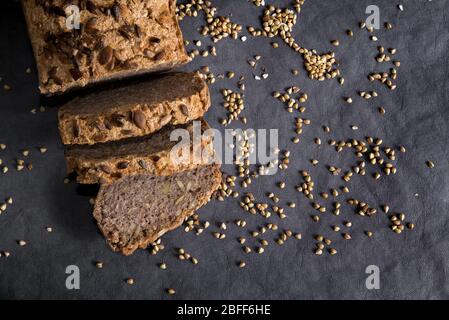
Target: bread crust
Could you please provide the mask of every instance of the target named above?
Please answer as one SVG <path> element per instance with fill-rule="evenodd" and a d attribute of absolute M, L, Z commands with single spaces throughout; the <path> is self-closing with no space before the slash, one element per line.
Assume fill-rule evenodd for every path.
<path fill-rule="evenodd" d="M 81 28 L 71 30 L 66 28 L 66 17 L 64 11 L 68 2 L 61 0 L 21 0 L 39 74 L 39 88 L 42 94 L 51 95 L 97 83 L 144 73 L 164 71 L 185 64 L 191 60 L 185 51 L 183 38 L 176 16 L 176 0 L 119 0 L 115 1 L 91 0 L 71 1 L 80 8 L 80 20 Z"/>

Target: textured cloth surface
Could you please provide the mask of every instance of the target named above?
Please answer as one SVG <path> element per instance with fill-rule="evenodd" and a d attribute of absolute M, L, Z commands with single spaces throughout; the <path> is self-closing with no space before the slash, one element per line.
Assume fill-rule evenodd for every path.
<path fill-rule="evenodd" d="M 232 79 L 219 79 L 211 87 L 213 105 L 206 117 L 212 127 L 222 128 L 217 121 L 226 115 L 220 90 L 226 88 L 237 90 L 238 76 L 245 75 L 245 110 L 241 113 L 248 118 L 247 128 L 279 128 L 280 148 L 291 150 L 289 170 L 256 179 L 248 189 L 262 202 L 267 201 L 266 192 L 273 191 L 280 196 L 288 217 L 281 221 L 273 217 L 280 230 L 289 229 L 303 233 L 303 240 L 290 239 L 282 247 L 274 244 L 277 232 L 267 232 L 264 236 L 270 243 L 263 254 L 245 254 L 235 238 L 245 236 L 250 247 L 259 245 L 248 233 L 268 222 L 263 217 L 250 215 L 239 208 L 238 199 L 228 199 L 224 202 L 212 201 L 199 212 L 201 218 L 211 221 L 211 227 L 199 237 L 179 229 L 162 237 L 166 249 L 156 256 L 143 249 L 129 258 L 113 253 L 107 246 L 92 218 L 89 197 L 96 192 L 72 183 L 64 185 L 65 163 L 57 127 L 57 102 L 39 97 L 36 71 L 23 17 L 18 1 L 3 1 L 0 17 L 0 85 L 11 85 L 11 91 L 0 90 L 0 141 L 8 146 L 0 155 L 9 172 L 0 177 L 0 197 L 13 196 L 14 202 L 0 217 L 0 252 L 6 250 L 12 254 L 7 258 L 0 256 L 0 298 L 52 298 L 75 299 L 85 298 L 114 299 L 160 298 L 211 299 L 374 299 L 449 298 L 449 165 L 448 160 L 449 78 L 449 1 L 404 0 L 404 11 L 399 10 L 396 3 L 387 0 L 375 2 L 380 7 L 381 22 L 390 21 L 394 29 L 375 31 L 380 41 L 371 42 L 367 30 L 358 30 L 358 22 L 365 19 L 365 10 L 372 0 L 305 1 L 294 30 L 294 36 L 304 46 L 322 52 L 335 50 L 346 82 L 341 88 L 336 80 L 321 82 L 308 80 L 302 58 L 278 39 L 256 38 L 247 35 L 246 25 L 259 26 L 262 9 L 245 0 L 217 0 L 218 15 L 232 15 L 231 20 L 243 25 L 247 41 L 224 39 L 216 44 L 218 57 L 197 58 L 185 70 L 192 70 L 207 64 L 216 75 L 234 70 L 236 77 Z M 388 146 L 406 145 L 407 153 L 398 155 L 398 174 L 376 180 L 355 175 L 348 184 L 351 196 L 378 207 L 388 203 L 392 212 L 404 212 L 417 227 L 398 236 L 388 229 L 388 216 L 380 212 L 372 218 L 360 217 L 345 202 L 346 195 L 337 198 L 343 203 L 340 217 L 332 216 L 332 199 L 325 202 L 328 209 L 318 225 L 309 218 L 315 211 L 305 197 L 293 188 L 302 180 L 297 171 L 304 169 L 310 172 L 316 185 L 316 193 L 343 185 L 341 178 L 330 175 L 325 165 L 333 165 L 348 170 L 357 160 L 349 150 L 339 153 L 326 144 L 329 139 L 363 138 L 367 136 L 381 137 Z M 297 85 L 308 94 L 307 111 L 302 115 L 313 123 L 305 127 L 299 144 L 293 144 L 295 113 L 289 114 L 282 103 L 271 97 L 272 92 Z M 401 61 L 396 91 L 391 92 L 377 82 L 368 82 L 368 72 L 388 70 L 391 64 L 378 64 L 375 60 L 378 45 L 397 48 L 397 53 L 393 58 Z M 213 44 L 197 32 L 204 20 L 186 17 L 181 24 L 186 40 L 201 40 L 203 49 Z M 331 238 L 339 254 L 314 256 L 314 236 L 319 233 Z M 70 265 L 78 265 L 81 275 L 80 290 L 67 290 L 65 269 Z M 365 268 L 374 264 L 380 269 L 380 290 L 367 290 Z M 329 226 L 351 220 L 354 225 L 349 229 L 353 240 L 346 241 Z M 179 246 L 200 260 L 198 265 L 178 260 L 175 251 Z M 222 220 L 228 222 L 227 239 L 217 240 L 211 234 Z M 14 169 L 17 157 L 33 163 L 33 170 L 18 172 Z M 377 90 L 380 96 L 367 102 L 357 96 L 357 91 Z M 258 54 L 262 56 L 255 70 L 250 67 L 246 60 Z M 232 223 L 237 219 L 247 219 L 247 228 L 242 230 Z M 256 81 L 253 76 L 262 73 L 263 67 L 269 75 L 267 80 Z M 31 108 L 49 105 L 45 112 L 30 113 Z M 178 292 L 172 298 L 163 291 L 171 286 Z M 285 7 L 290 1 L 265 1 Z M 343 98 L 352 95 L 354 103 L 347 106 Z M 246 260 L 247 267 L 241 270 L 236 265 L 241 260 Z M 104 261 L 104 269 L 95 269 L 95 261 Z M 377 108 L 382 105 L 387 109 L 384 116 L 379 115 Z M 340 39 L 340 46 L 336 48 L 329 43 L 333 39 Z M 428 169 L 425 160 L 433 160 L 436 168 Z M 287 208 L 287 201 L 296 201 L 296 209 Z M 309 161 L 314 157 L 321 162 L 313 168 Z M 287 183 L 282 191 L 275 184 L 281 180 Z M 124 281 L 131 276 L 136 280 L 132 287 Z M 26 158 L 19 152 L 28 148 L 32 153 Z M 319 147 L 312 142 L 318 136 L 324 143 Z M 159 262 L 167 262 L 167 270 L 158 269 Z M 354 30 L 354 38 L 346 36 L 345 29 Z M 331 133 L 323 133 L 322 125 L 332 127 Z M 294 78 L 290 69 L 300 69 L 300 74 Z M 370 229 L 375 235 L 370 239 L 363 234 Z M 49 149 L 45 154 L 39 154 L 40 145 Z M 28 245 L 21 247 L 16 242 L 25 239 Z M 279 42 L 278 50 L 271 47 L 271 41 Z M 234 166 L 225 166 L 224 170 L 231 173 Z M 52 234 L 45 231 L 47 226 L 54 228 Z M 352 131 L 350 125 L 358 125 L 358 131 Z M 238 121 L 230 127 L 243 126 Z M 32 74 L 24 72 L 30 66 Z M 191 43 L 188 52 L 196 47 Z"/>

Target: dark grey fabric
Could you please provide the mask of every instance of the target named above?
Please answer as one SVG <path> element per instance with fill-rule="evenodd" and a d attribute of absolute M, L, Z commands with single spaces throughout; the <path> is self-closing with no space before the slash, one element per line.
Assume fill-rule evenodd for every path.
<path fill-rule="evenodd" d="M 303 241 L 289 240 L 282 248 L 272 242 L 278 233 L 270 232 L 263 236 L 271 242 L 263 255 L 244 253 L 235 238 L 245 235 L 251 248 L 257 244 L 247 233 L 268 222 L 263 217 L 250 215 L 239 208 L 237 198 L 222 203 L 214 201 L 200 211 L 201 218 L 212 221 L 212 227 L 199 237 L 179 229 L 162 237 L 166 249 L 156 257 L 143 249 L 129 258 L 115 254 L 107 247 L 92 218 L 88 195 L 96 190 L 81 188 L 76 183 L 64 184 L 65 166 L 62 147 L 57 130 L 57 109 L 51 106 L 45 113 L 31 114 L 29 109 L 55 104 L 55 99 L 41 99 L 38 92 L 36 71 L 19 3 L 15 1 L 2 1 L 0 24 L 0 85 L 11 84 L 11 92 L 0 91 L 0 142 L 7 144 L 7 149 L 0 152 L 0 157 L 10 170 L 0 176 L 0 198 L 13 197 L 15 202 L 0 217 L 0 251 L 11 251 L 10 258 L 0 257 L 0 298 L 125 299 L 167 299 L 164 288 L 173 287 L 178 292 L 173 298 L 196 299 L 372 299 L 449 298 L 449 250 L 448 99 L 448 82 L 449 0 L 414 1 L 323 0 L 306 1 L 294 30 L 295 37 L 303 46 L 323 52 L 335 49 L 346 83 L 341 88 L 336 81 L 316 82 L 308 79 L 302 66 L 303 60 L 278 39 L 248 37 L 246 42 L 226 39 L 216 44 L 218 57 L 196 58 L 186 69 L 191 70 L 207 64 L 216 75 L 231 70 L 237 74 L 234 79 L 217 80 L 211 87 L 213 106 L 206 116 L 211 125 L 219 129 L 218 119 L 225 115 L 220 90 L 224 88 L 236 89 L 237 78 L 242 74 L 246 77 L 245 108 L 242 114 L 249 118 L 246 127 L 279 129 L 280 147 L 292 150 L 290 169 L 274 176 L 258 178 L 248 189 L 261 201 L 266 201 L 265 192 L 274 190 L 281 195 L 281 204 L 286 207 L 286 201 L 296 201 L 296 209 L 286 209 L 288 219 L 271 218 L 280 228 L 303 232 Z M 393 212 L 405 212 L 408 220 L 417 224 L 414 231 L 396 235 L 388 229 L 388 217 L 382 212 L 371 218 L 356 216 L 352 208 L 344 204 L 339 218 L 327 212 L 318 225 L 309 216 L 315 212 L 304 196 L 295 191 L 294 186 L 301 181 L 298 171 L 304 169 L 311 173 L 318 192 L 343 185 L 341 178 L 330 175 L 325 166 L 334 165 L 347 170 L 357 161 L 350 151 L 338 154 L 325 143 L 330 139 L 362 138 L 368 135 L 382 138 L 387 146 L 407 146 L 407 153 L 399 155 L 397 174 L 375 181 L 369 176 L 355 176 L 348 184 L 352 196 L 377 206 L 388 203 Z M 280 102 L 271 97 L 271 92 L 293 85 L 301 87 L 309 96 L 305 116 L 313 122 L 305 128 L 299 144 L 292 144 L 295 113 L 289 114 Z M 388 64 L 378 65 L 375 60 L 377 45 L 398 48 L 395 58 L 401 61 L 396 91 L 391 92 L 378 83 L 369 83 L 365 75 L 372 71 L 388 70 Z M 245 26 L 258 25 L 262 10 L 245 0 L 215 1 L 219 15 L 232 15 L 232 20 Z M 359 31 L 357 23 L 365 17 L 365 9 L 370 3 L 380 6 L 381 22 L 390 21 L 395 27 L 389 31 L 383 29 L 374 33 L 380 38 L 377 43 L 370 41 L 367 31 Z M 196 31 L 204 22 L 200 19 L 186 18 L 181 24 L 186 39 L 203 41 L 203 49 L 212 43 Z M 315 256 L 313 235 L 321 233 L 332 239 L 338 255 Z M 247 220 L 248 228 L 240 229 L 229 222 L 226 240 L 217 240 L 210 235 L 220 221 L 231 222 L 238 218 Z M 81 290 L 67 290 L 65 286 L 67 265 L 77 265 L 81 272 Z M 377 265 L 380 270 L 380 290 L 367 290 L 365 285 L 367 265 Z M 352 240 L 345 241 L 329 227 L 347 220 L 353 221 Z M 200 260 L 198 265 L 177 260 L 175 250 L 181 246 Z M 33 171 L 15 172 L 14 163 L 17 157 L 33 163 Z M 379 97 L 367 102 L 356 96 L 358 90 L 378 90 Z M 262 56 L 255 72 L 250 68 L 246 60 L 257 54 Z M 255 82 L 253 75 L 261 72 L 262 66 L 270 74 L 267 80 Z M 93 264 L 97 260 L 104 261 L 104 269 L 98 271 Z M 351 95 L 355 102 L 349 106 L 341 99 Z M 282 192 L 275 185 L 282 180 L 288 184 Z M 161 261 L 167 262 L 168 270 L 161 270 L 156 266 Z M 135 286 L 128 286 L 124 280 L 129 277 L 135 278 Z M 334 49 L 328 42 L 339 38 L 340 46 Z M 240 270 L 235 263 L 245 259 L 247 267 Z M 314 137 L 321 137 L 323 144 L 318 148 L 313 142 Z M 377 109 L 382 104 L 387 111 L 383 117 L 378 114 Z M 309 162 L 312 157 L 321 161 L 317 167 L 312 167 Z M 299 77 L 293 77 L 289 71 L 294 68 L 301 70 Z M 424 164 L 429 159 L 436 163 L 432 171 Z M 22 157 L 21 149 L 31 149 L 31 156 Z M 347 28 L 355 32 L 353 39 L 344 35 Z M 28 241 L 26 247 L 19 247 L 16 242 L 21 239 Z M 48 153 L 41 155 L 38 150 L 40 146 L 48 147 Z M 333 132 L 324 134 L 322 125 L 329 125 Z M 270 45 L 270 41 L 277 41 L 281 46 L 274 50 Z M 374 231 L 371 240 L 362 233 L 366 230 Z M 404 12 L 397 9 L 397 2 L 404 2 Z M 285 5 L 291 1 L 265 1 Z M 359 125 L 359 131 L 352 131 L 350 125 Z M 27 66 L 32 68 L 32 75 L 25 74 Z M 47 233 L 45 226 L 53 227 L 53 233 Z M 225 166 L 224 171 L 232 172 L 233 166 Z M 332 203 L 328 199 L 326 206 L 331 209 Z M 345 195 L 338 198 L 344 203 Z"/>

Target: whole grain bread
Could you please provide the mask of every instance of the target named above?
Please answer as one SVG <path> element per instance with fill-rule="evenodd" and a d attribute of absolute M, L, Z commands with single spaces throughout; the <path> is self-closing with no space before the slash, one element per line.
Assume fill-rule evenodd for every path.
<path fill-rule="evenodd" d="M 125 175 L 132 175 L 143 173 L 158 175 L 171 175 L 177 172 L 191 169 L 212 162 L 214 158 L 213 137 L 209 135 L 202 136 L 198 144 L 200 148 L 195 143 L 195 149 L 193 138 L 195 127 L 195 133 L 203 135 L 209 127 L 206 121 L 201 119 L 201 121 L 194 121 L 187 124 L 175 126 L 167 126 L 157 132 L 145 137 L 133 138 L 92 145 L 73 145 L 66 148 L 67 169 L 69 173 L 77 172 L 77 181 L 84 184 L 109 183 L 120 178 Z M 171 141 L 170 135 L 179 129 L 187 130 L 189 140 Z M 187 141 L 187 145 L 179 144 Z M 174 158 L 171 152 L 176 152 Z M 188 155 L 183 154 L 186 150 Z"/>
<path fill-rule="evenodd" d="M 177 228 L 189 216 L 196 210 L 207 203 L 213 193 L 218 187 L 221 181 L 221 173 L 217 164 L 198 167 L 192 170 L 176 173 L 170 176 L 157 176 L 149 174 L 142 174 L 131 176 L 126 176 L 110 184 L 102 185 L 96 200 L 93 214 L 102 233 L 113 250 L 129 255 L 139 248 L 145 248 L 168 231 Z"/>
<path fill-rule="evenodd" d="M 190 59 L 185 50 L 182 35 L 176 16 L 176 0 L 41 0 L 21 0 L 25 16 L 39 74 L 40 90 L 42 94 L 53 94 L 103 81 L 144 73 L 166 70 L 188 63 Z M 69 5 L 79 10 L 79 28 L 74 28 L 76 12 L 70 10 Z M 65 9 L 71 12 L 66 14 Z"/>
<path fill-rule="evenodd" d="M 210 105 L 210 97 L 208 88 L 201 76 L 195 73 L 176 73 L 172 74 L 166 74 L 148 81 L 108 90 L 97 92 L 84 96 L 76 98 L 60 108 L 58 114 L 60 135 L 64 144 L 91 144 L 147 135 L 156 131 L 168 124 L 172 125 L 183 124 L 200 117 L 206 112 Z"/>

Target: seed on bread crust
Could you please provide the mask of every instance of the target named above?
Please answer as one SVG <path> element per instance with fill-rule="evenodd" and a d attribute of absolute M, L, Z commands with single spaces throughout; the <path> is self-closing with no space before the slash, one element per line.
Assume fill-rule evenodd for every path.
<path fill-rule="evenodd" d="M 132 118 L 134 123 L 137 127 L 141 129 L 145 129 L 146 122 L 146 118 L 144 113 L 142 111 L 138 110 L 137 110 L 132 113 Z"/>
<path fill-rule="evenodd" d="M 111 168 L 107 165 L 105 164 L 101 164 L 99 167 L 101 171 L 102 171 L 107 174 L 111 174 L 112 172 Z"/>
<path fill-rule="evenodd" d="M 129 164 L 129 162 L 127 161 L 122 161 L 117 164 L 117 168 L 121 170 L 128 168 Z"/>
<path fill-rule="evenodd" d="M 180 106 L 180 110 L 183 115 L 188 116 L 189 114 L 189 110 L 187 106 L 188 105 L 182 104 Z"/>
<path fill-rule="evenodd" d="M 81 133 L 81 129 L 79 125 L 77 125 L 79 124 L 75 122 L 73 125 L 73 133 L 75 137 L 79 137 L 80 133 Z"/>
<path fill-rule="evenodd" d="M 113 50 L 110 46 L 106 46 L 99 52 L 98 57 L 98 61 L 101 65 L 105 65 L 109 63 L 110 63 L 113 58 Z"/>

